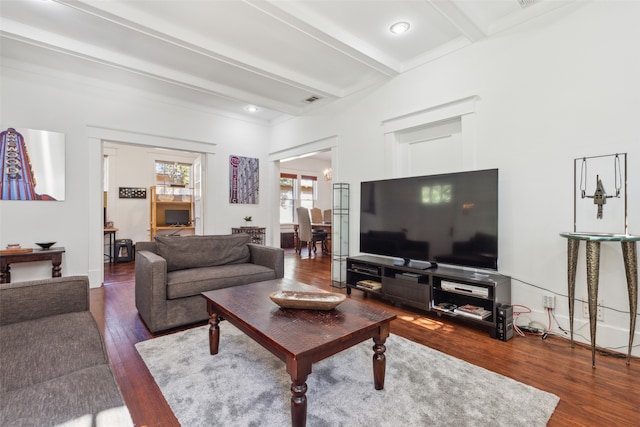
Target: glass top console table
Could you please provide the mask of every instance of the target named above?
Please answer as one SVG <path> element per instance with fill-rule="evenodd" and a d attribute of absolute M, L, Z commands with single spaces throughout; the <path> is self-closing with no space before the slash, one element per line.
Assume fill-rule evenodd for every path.
<path fill-rule="evenodd" d="M 586 252 L 587 284 L 592 360 L 592 368 L 595 368 L 596 324 L 598 287 L 599 281 L 599 269 L 600 247 L 601 242 L 620 242 L 621 244 L 629 297 L 630 313 L 630 324 L 628 350 L 626 363 L 629 364 L 635 330 L 637 307 L 638 275 L 637 268 L 637 257 L 636 242 L 640 240 L 640 236 L 624 234 L 589 233 L 565 232 L 559 234 L 568 240 L 568 281 L 570 332 L 571 346 L 574 347 L 573 332 L 573 322 L 575 302 L 575 282 L 577 262 L 580 241 L 586 241 Z"/>

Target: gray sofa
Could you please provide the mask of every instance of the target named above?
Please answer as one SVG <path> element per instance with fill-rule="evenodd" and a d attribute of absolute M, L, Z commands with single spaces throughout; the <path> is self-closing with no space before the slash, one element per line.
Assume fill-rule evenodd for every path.
<path fill-rule="evenodd" d="M 205 299 L 200 294 L 206 291 L 284 277 L 284 251 L 279 248 L 248 243 L 251 237 L 243 233 L 229 235 L 181 236 L 157 236 L 154 242 L 136 242 L 135 275 L 135 297 L 137 310 L 150 331 L 157 332 L 202 321 L 208 319 Z"/>
<path fill-rule="evenodd" d="M 97 324 L 89 310 L 89 282 L 86 276 L 65 277 L 0 285 L 0 424 L 4 426 L 51 426 L 55 425 L 102 426 L 133 426 L 131 418 L 108 363 L 108 358 L 103 339 Z"/>

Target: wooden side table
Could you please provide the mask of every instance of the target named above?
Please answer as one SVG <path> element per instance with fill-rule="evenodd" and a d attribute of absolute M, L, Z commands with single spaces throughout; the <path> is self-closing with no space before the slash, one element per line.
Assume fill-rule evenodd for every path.
<path fill-rule="evenodd" d="M 595 357 L 597 314 L 597 303 L 599 276 L 600 242 L 621 242 L 628 291 L 630 310 L 630 324 L 628 350 L 626 364 L 629 365 L 635 330 L 637 308 L 638 276 L 636 242 L 640 240 L 640 236 L 609 234 L 587 233 L 572 233 L 566 232 L 559 235 L 568 239 L 568 280 L 570 332 L 571 346 L 574 347 L 573 332 L 573 323 L 575 300 L 575 279 L 580 240 L 586 241 L 586 253 L 587 283 L 592 359 L 592 368 L 595 368 Z"/>
<path fill-rule="evenodd" d="M 115 263 L 115 249 L 116 233 L 118 230 L 118 228 L 104 228 L 104 236 L 108 236 L 109 240 L 109 247 L 108 254 L 104 254 L 110 262 L 108 263 Z"/>
<path fill-rule="evenodd" d="M 9 251 L 0 252 L 0 283 L 10 283 L 11 281 L 10 264 L 15 263 L 51 260 L 52 266 L 52 277 L 61 277 L 61 271 L 62 255 L 65 251 L 65 247 L 55 247 L 48 249 L 35 249 L 31 252 L 17 253 L 12 253 Z"/>

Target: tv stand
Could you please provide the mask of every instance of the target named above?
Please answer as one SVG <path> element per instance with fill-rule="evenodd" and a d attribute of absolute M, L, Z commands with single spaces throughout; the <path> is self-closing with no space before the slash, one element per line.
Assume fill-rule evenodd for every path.
<path fill-rule="evenodd" d="M 511 292 L 511 278 L 493 272 L 481 273 L 455 268 L 438 266 L 434 263 L 430 267 L 416 266 L 413 261 L 408 264 L 398 264 L 396 260 L 373 256 L 364 255 L 347 258 L 347 294 L 351 294 L 352 289 L 357 289 L 369 294 L 375 294 L 386 300 L 435 313 L 439 316 L 455 317 L 488 328 L 495 333 L 497 326 L 497 307 L 503 304 L 510 304 Z M 452 306 L 459 307 L 467 304 L 478 306 L 490 313 L 484 318 L 473 317 L 453 311 Z"/>

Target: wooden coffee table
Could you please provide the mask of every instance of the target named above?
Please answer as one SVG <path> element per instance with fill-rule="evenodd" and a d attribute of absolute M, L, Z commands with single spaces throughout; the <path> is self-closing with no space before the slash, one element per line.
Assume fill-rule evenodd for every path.
<path fill-rule="evenodd" d="M 207 301 L 207 307 L 210 317 L 209 342 L 211 355 L 217 354 L 220 340 L 219 321 L 225 319 L 242 331 L 285 363 L 286 369 L 292 380 L 291 414 L 293 427 L 306 426 L 307 403 L 306 396 L 306 379 L 312 371 L 312 364 L 369 339 L 373 338 L 373 373 L 375 390 L 381 390 L 384 386 L 386 360 L 384 343 L 390 332 L 390 322 L 397 317 L 394 313 L 348 299 L 333 310 L 327 311 L 282 309 L 270 300 L 269 294 L 278 290 L 321 291 L 317 288 L 284 278 L 206 292 L 202 294 Z"/>

